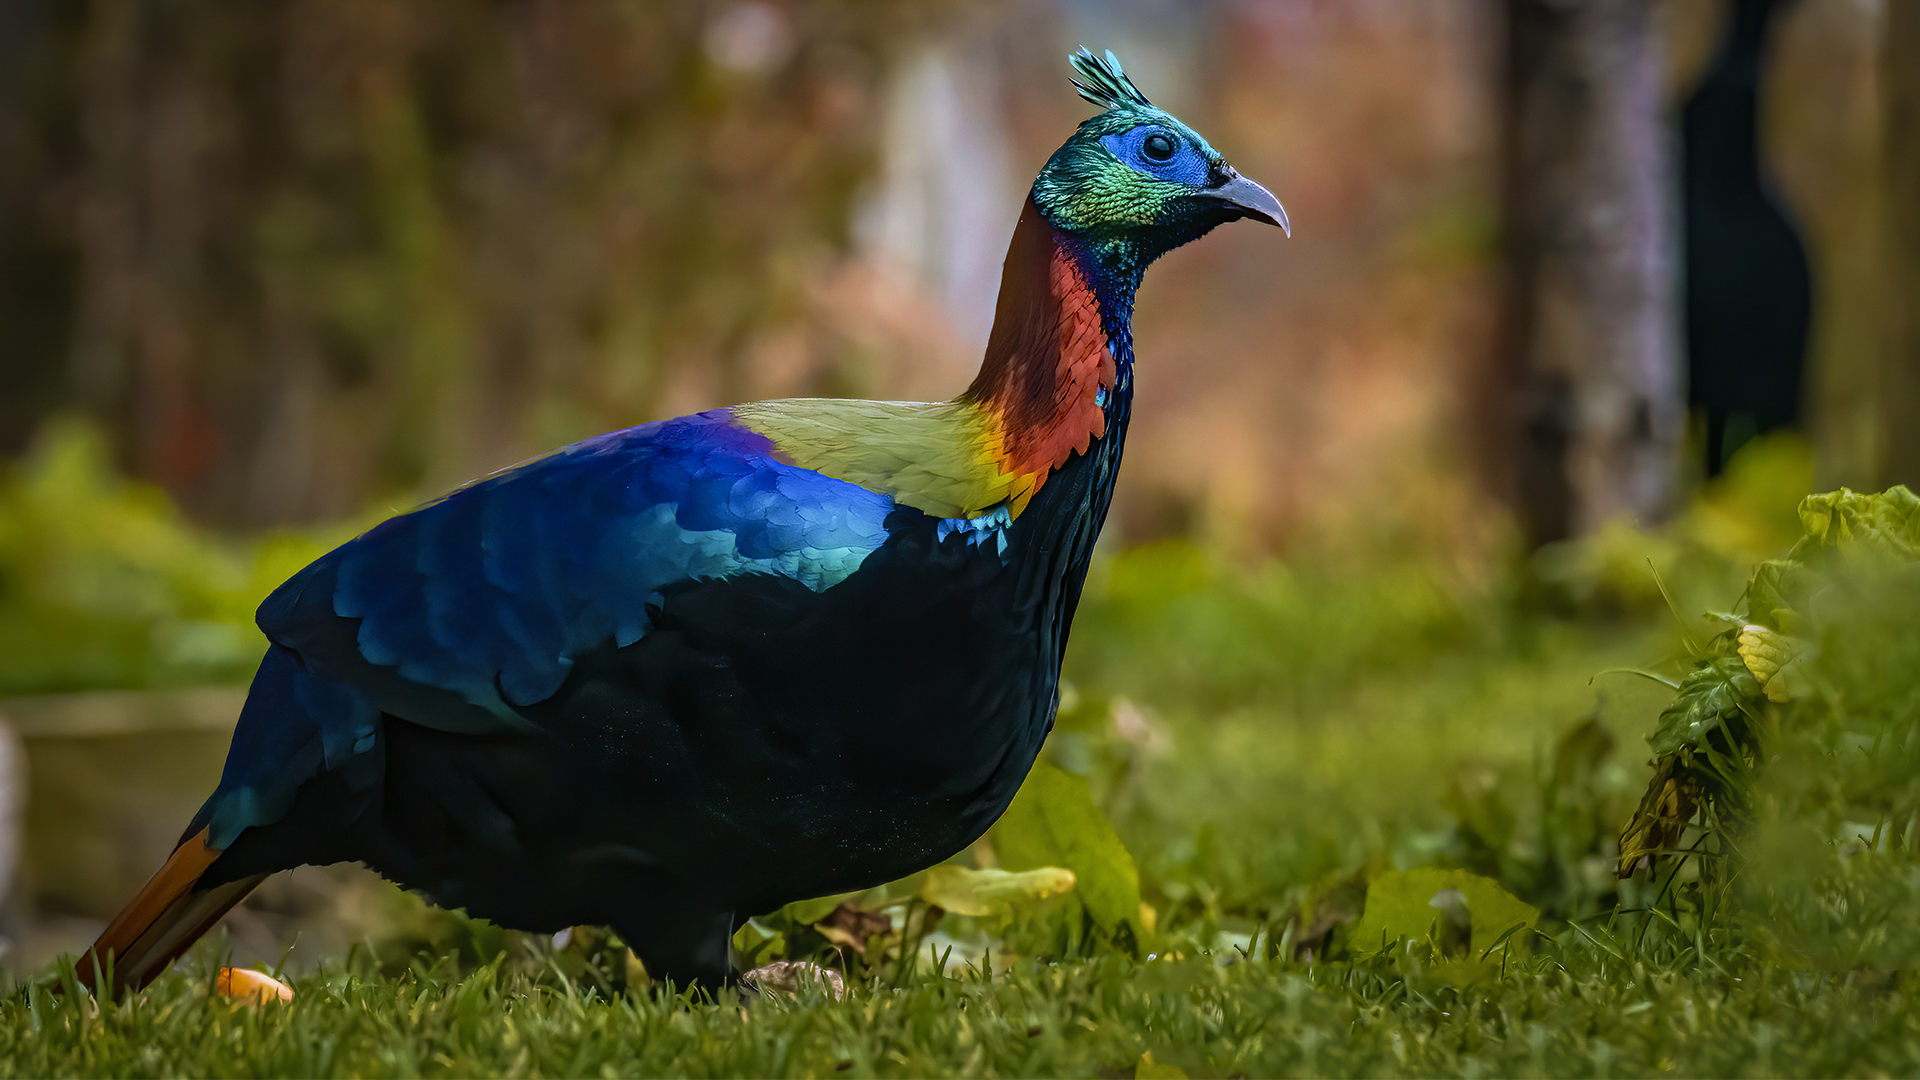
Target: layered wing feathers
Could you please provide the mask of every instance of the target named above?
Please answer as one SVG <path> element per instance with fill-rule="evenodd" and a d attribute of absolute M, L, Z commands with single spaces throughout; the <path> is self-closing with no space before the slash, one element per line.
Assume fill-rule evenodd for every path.
<path fill-rule="evenodd" d="M 627 646 L 646 634 L 665 590 L 679 583 L 761 573 L 785 576 L 818 591 L 842 581 L 887 540 L 889 515 L 904 504 L 938 517 L 966 519 L 1005 502 L 1016 479 L 994 468 L 970 405 L 849 402 L 770 402 L 669 420 L 591 439 L 481 481 L 376 527 L 316 561 L 267 597 L 256 619 L 274 646 L 258 674 L 219 788 L 196 821 L 222 847 L 244 828 L 278 819 L 300 784 L 321 770 L 364 771 L 355 763 L 374 747 L 381 713 L 448 732 L 477 733 L 527 728 L 520 710 L 557 692 L 579 655 L 608 643 Z"/>
<path fill-rule="evenodd" d="M 844 578 L 884 541 L 892 498 L 773 458 L 768 442 L 717 412 L 653 424 L 592 439 L 478 483 L 382 525 L 324 557 L 268 598 L 257 618 L 269 638 L 298 652 L 316 654 L 323 666 L 352 669 L 354 657 L 421 686 L 441 690 L 512 725 L 516 707 L 546 699 L 564 682 L 574 656 L 608 641 L 628 645 L 646 633 L 659 590 L 677 582 L 755 573 L 782 574 L 819 591 Z M 469 727 L 471 722 L 418 714 L 419 704 L 396 700 L 364 672 L 334 670 L 334 677 L 369 687 L 381 708 L 430 726 Z"/>

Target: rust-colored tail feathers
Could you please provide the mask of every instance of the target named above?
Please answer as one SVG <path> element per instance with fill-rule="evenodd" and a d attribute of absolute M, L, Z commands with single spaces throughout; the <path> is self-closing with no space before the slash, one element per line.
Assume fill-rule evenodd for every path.
<path fill-rule="evenodd" d="M 114 993 L 138 989 L 165 970 L 267 875 L 259 875 L 201 890 L 196 884 L 222 852 L 208 845 L 206 829 L 184 841 L 113 920 L 79 962 L 77 974 L 82 984 L 95 989 L 96 969 L 104 973 L 110 966 Z"/>

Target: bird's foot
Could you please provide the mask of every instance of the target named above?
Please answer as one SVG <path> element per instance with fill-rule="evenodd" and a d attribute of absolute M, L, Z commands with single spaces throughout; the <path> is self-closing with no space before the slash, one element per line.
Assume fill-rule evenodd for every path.
<path fill-rule="evenodd" d="M 845 982 L 840 972 L 806 961 L 780 961 L 750 970 L 742 976 L 742 982 L 769 996 L 776 993 L 796 995 L 807 980 L 817 982 L 832 999 L 841 1000 L 846 996 Z"/>

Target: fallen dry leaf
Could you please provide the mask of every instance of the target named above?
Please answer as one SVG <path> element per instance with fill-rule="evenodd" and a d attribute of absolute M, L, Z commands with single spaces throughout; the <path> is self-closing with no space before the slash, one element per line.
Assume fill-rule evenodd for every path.
<path fill-rule="evenodd" d="M 227 967 L 220 969 L 214 988 L 219 995 L 253 1004 L 293 1000 L 294 992 L 290 987 L 267 974 L 258 970 Z"/>

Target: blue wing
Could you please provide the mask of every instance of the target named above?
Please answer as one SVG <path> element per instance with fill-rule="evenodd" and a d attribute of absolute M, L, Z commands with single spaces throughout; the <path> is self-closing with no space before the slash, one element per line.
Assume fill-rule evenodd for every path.
<path fill-rule="evenodd" d="M 247 826 L 277 819 L 300 781 L 371 750 L 380 712 L 444 730 L 475 732 L 523 729 L 527 722 L 517 711 L 558 691 L 576 656 L 609 641 L 629 645 L 649 630 L 648 608 L 670 584 L 756 573 L 779 574 L 819 591 L 841 581 L 886 540 L 891 497 L 774 459 L 771 442 L 739 426 L 724 409 L 603 435 L 456 491 L 442 500 L 382 524 L 313 563 L 275 591 L 260 607 L 256 620 L 274 645 L 254 684 L 221 784 L 194 827 L 212 822 L 217 847 Z"/>

